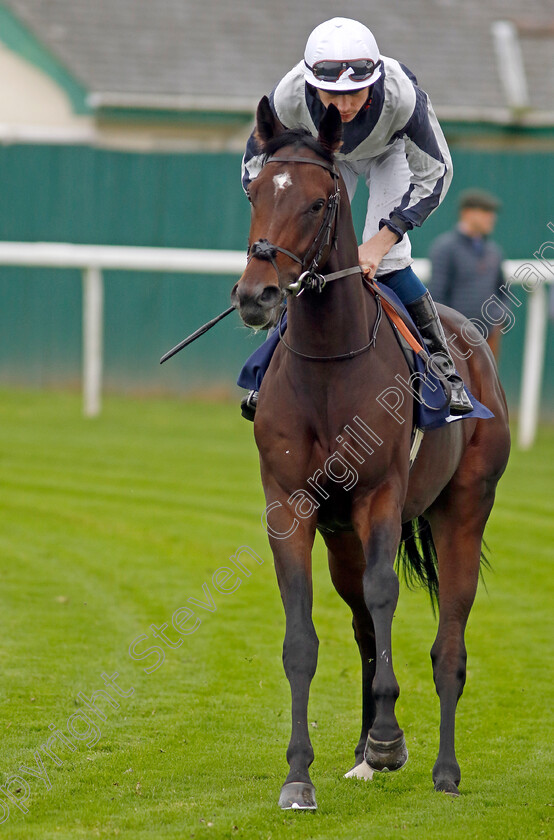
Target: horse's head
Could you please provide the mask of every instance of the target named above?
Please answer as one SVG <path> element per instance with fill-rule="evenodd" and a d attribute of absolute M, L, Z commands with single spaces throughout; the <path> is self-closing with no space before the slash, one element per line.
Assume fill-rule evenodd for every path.
<path fill-rule="evenodd" d="M 286 130 L 273 114 L 268 100 L 265 96 L 259 104 L 257 112 L 257 138 L 265 159 L 262 169 L 250 185 L 249 193 L 252 209 L 247 268 L 231 292 L 231 300 L 246 325 L 258 329 L 268 328 L 276 323 L 284 293 L 305 272 L 322 267 L 328 256 L 332 241 L 332 233 L 338 201 L 338 174 L 333 161 L 333 153 L 341 144 L 342 128 L 339 112 L 333 105 L 329 106 L 321 122 L 317 140 L 306 130 Z"/>

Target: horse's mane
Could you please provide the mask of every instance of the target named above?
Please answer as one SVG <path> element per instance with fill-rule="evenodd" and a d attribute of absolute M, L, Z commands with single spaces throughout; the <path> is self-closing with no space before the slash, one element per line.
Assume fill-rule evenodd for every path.
<path fill-rule="evenodd" d="M 302 127 L 294 129 L 287 129 L 271 138 L 264 143 L 263 151 L 266 158 L 271 156 L 284 147 L 289 145 L 306 147 L 321 157 L 329 163 L 333 163 L 334 157 L 333 152 L 319 143 L 313 136 L 307 128 Z"/>

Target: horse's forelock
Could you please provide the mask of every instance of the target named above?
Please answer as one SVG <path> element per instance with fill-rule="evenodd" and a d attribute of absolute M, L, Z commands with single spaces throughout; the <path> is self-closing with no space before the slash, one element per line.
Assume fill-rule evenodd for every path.
<path fill-rule="evenodd" d="M 298 148 L 306 147 L 330 163 L 334 163 L 334 157 L 332 152 L 321 145 L 313 136 L 308 129 L 302 128 L 297 129 L 288 129 L 268 140 L 264 145 L 264 153 L 266 158 L 270 157 L 286 146 L 295 146 Z"/>

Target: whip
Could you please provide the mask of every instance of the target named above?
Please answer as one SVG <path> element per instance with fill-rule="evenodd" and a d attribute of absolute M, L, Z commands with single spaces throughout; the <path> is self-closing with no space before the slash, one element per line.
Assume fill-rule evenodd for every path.
<path fill-rule="evenodd" d="M 179 343 L 161 357 L 160 364 L 162 364 L 181 350 L 208 331 L 220 321 L 236 309 L 232 306 L 205 324 Z"/>

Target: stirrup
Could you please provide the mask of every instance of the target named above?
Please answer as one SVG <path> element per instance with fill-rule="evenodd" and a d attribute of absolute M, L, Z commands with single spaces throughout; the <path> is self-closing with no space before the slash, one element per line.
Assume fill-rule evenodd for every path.
<path fill-rule="evenodd" d="M 244 418 L 253 422 L 254 421 L 257 405 L 259 392 L 255 390 L 251 390 L 241 401 L 241 413 Z"/>
<path fill-rule="evenodd" d="M 449 406 L 451 414 L 457 416 L 468 414 L 474 410 L 473 406 L 465 390 L 463 381 L 456 369 L 453 361 L 451 357 L 442 351 L 436 351 L 430 358 L 431 370 L 434 367 L 439 374 L 446 379 L 450 386 L 451 393 Z"/>
<path fill-rule="evenodd" d="M 450 413 L 453 415 L 464 415 L 472 412 L 474 408 L 464 388 L 463 380 L 456 374 L 453 382 L 451 377 L 448 380 L 451 386 L 451 390 Z"/>

